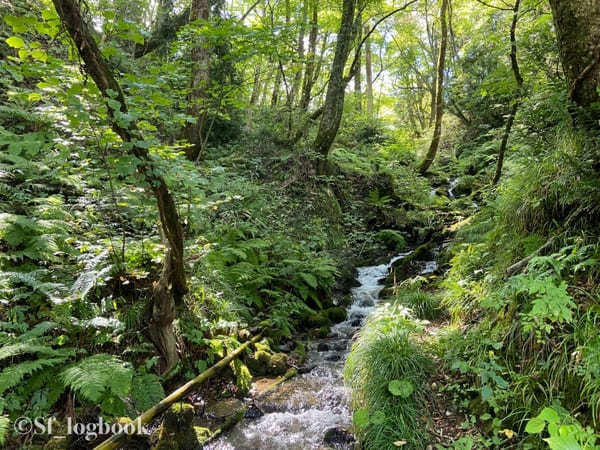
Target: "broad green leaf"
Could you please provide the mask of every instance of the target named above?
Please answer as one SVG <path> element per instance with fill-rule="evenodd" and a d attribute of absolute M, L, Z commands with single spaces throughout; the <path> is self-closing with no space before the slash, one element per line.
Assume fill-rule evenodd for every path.
<path fill-rule="evenodd" d="M 532 419 L 527 423 L 525 430 L 526 432 L 531 434 L 535 434 L 539 433 L 544 430 L 545 426 L 545 422 L 544 420 L 537 417 Z"/>
<path fill-rule="evenodd" d="M 542 411 L 537 417 L 550 423 L 557 423 L 561 420 L 560 419 L 558 414 L 553 408 L 547 407 L 542 410 Z"/>
<path fill-rule="evenodd" d="M 38 49 L 31 51 L 31 56 L 35 59 L 42 62 L 46 62 L 47 60 L 47 55 L 45 51 Z"/>
<path fill-rule="evenodd" d="M 399 396 L 403 398 L 407 398 L 414 392 L 414 387 L 411 381 L 406 379 L 402 379 L 398 380 L 394 380 L 390 381 L 388 385 L 388 389 L 391 394 L 395 396 Z"/>
<path fill-rule="evenodd" d="M 6 41 L 9 46 L 13 48 L 22 49 L 20 48 L 25 48 L 26 46 L 25 42 L 20 37 L 16 36 L 12 36 L 8 38 L 7 37 Z"/>
<path fill-rule="evenodd" d="M 556 436 L 544 439 L 548 444 L 551 450 L 581 450 L 582 448 L 578 443 L 573 436 Z"/>
<path fill-rule="evenodd" d="M 483 401 L 488 401 L 493 398 L 493 389 L 487 384 L 483 386 L 481 390 L 481 396 Z"/>
<path fill-rule="evenodd" d="M 369 423 L 369 411 L 366 409 L 359 409 L 354 412 L 353 417 L 354 423 L 358 428 L 362 428 L 366 427 Z"/>

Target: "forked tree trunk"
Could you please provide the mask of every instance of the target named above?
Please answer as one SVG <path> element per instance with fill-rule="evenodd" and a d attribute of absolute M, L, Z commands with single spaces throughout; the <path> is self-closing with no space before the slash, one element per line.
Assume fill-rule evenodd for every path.
<path fill-rule="evenodd" d="M 516 29 L 517 25 L 520 5 L 520 0 L 515 0 L 513 11 L 513 16 L 510 34 L 511 50 L 510 55 L 511 65 L 517 85 L 516 93 L 510 113 L 506 123 L 505 129 L 499 150 L 495 174 L 491 184 L 497 184 L 500 179 L 502 171 L 504 159 L 511 131 L 520 103 L 522 93 L 523 79 L 519 67 L 517 56 Z"/>
<path fill-rule="evenodd" d="M 64 26 L 71 37 L 84 64 L 85 71 L 93 80 L 104 97 L 118 101 L 119 109 L 114 111 L 107 103 L 109 119 L 112 129 L 130 146 L 128 152 L 139 160 L 137 169 L 144 178 L 147 185 L 146 189 L 152 192 L 156 200 L 161 223 L 161 230 L 167 249 L 160 278 L 154 285 L 151 319 L 148 328 L 150 337 L 162 358 L 161 368 L 163 373 L 171 369 L 179 359 L 172 324 L 175 314 L 176 304 L 182 304 L 187 288 L 183 260 L 183 234 L 176 206 L 164 180 L 157 169 L 145 146 L 137 144 L 144 139 L 135 122 L 124 128 L 118 117 L 128 112 L 124 95 L 119 84 L 113 75 L 80 11 L 77 0 L 52 0 Z"/>
<path fill-rule="evenodd" d="M 327 157 L 337 133 L 342 116 L 346 83 L 344 79 L 344 70 L 356 32 L 355 17 L 356 0 L 343 0 L 341 24 L 337 37 L 336 47 L 331 69 L 322 117 L 313 147 L 318 154 L 317 169 L 317 174 L 325 174 L 327 170 Z"/>
<path fill-rule="evenodd" d="M 435 102 L 435 122 L 432 140 L 426 156 L 419 169 L 420 174 L 425 174 L 434 160 L 439 147 L 442 131 L 442 123 L 444 107 L 443 98 L 443 89 L 448 30 L 447 29 L 447 13 L 449 0 L 441 0 L 440 19 L 441 35 L 437 65 Z"/>
<path fill-rule="evenodd" d="M 587 127 L 598 128 L 600 119 L 600 107 L 591 105 L 600 101 L 598 90 L 600 83 L 600 0 L 550 0 L 556 32 L 559 51 L 568 85 L 569 98 L 582 109 L 577 112 L 572 112 L 577 121 Z"/>
<path fill-rule="evenodd" d="M 184 134 L 191 146 L 186 150 L 186 154 L 189 160 L 196 161 L 203 151 L 204 140 L 204 131 L 207 115 L 207 107 L 208 91 L 210 80 L 210 51 L 204 38 L 200 38 L 194 43 L 191 51 L 192 65 L 193 63 L 191 78 L 189 101 L 187 113 L 196 119 L 196 123 L 187 123 Z M 210 16 L 210 9 L 209 0 L 192 0 L 190 8 L 189 22 L 193 22 L 199 20 L 208 21 Z"/>

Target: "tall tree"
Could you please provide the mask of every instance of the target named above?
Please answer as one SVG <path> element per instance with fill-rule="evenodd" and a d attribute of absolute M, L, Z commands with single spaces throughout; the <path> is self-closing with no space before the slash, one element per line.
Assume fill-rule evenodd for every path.
<path fill-rule="evenodd" d="M 210 80 L 210 51 L 205 38 L 199 38 L 193 45 L 191 52 L 192 64 L 192 68 L 189 101 L 187 113 L 197 120 L 193 123 L 187 123 L 184 133 L 191 146 L 187 149 L 186 154 L 189 160 L 196 161 L 203 151 L 204 137 L 204 126 L 206 122 L 207 114 L 207 105 L 208 91 Z M 190 23 L 202 20 L 206 22 L 210 19 L 210 7 L 209 0 L 192 0 L 190 8 L 190 14 L 189 19 Z"/>
<path fill-rule="evenodd" d="M 365 90 L 367 105 L 367 111 L 368 114 L 372 119 L 374 110 L 373 109 L 374 102 L 373 99 L 373 85 L 372 62 L 372 57 L 370 40 L 368 37 L 365 41 L 365 67 L 366 83 Z M 365 34 L 367 31 L 365 28 Z"/>
<path fill-rule="evenodd" d="M 318 32 L 318 0 L 311 0 L 311 29 L 309 35 L 308 53 L 306 63 L 300 102 L 300 108 L 305 111 L 309 106 L 312 88 L 315 79 L 314 74 L 315 70 Z M 326 42 L 326 38 L 324 38 L 324 42 Z"/>
<path fill-rule="evenodd" d="M 146 188 L 155 196 L 161 224 L 161 230 L 166 246 L 166 252 L 160 277 L 153 287 L 153 299 L 148 330 L 149 336 L 162 358 L 161 368 L 163 373 L 173 367 L 179 359 L 172 324 L 176 314 L 176 306 L 183 304 L 183 297 L 187 290 L 183 259 L 183 234 L 176 205 L 164 179 L 156 167 L 146 147 L 142 143 L 144 138 L 135 121 L 124 127 L 122 119 L 128 110 L 123 91 L 98 46 L 87 23 L 82 16 L 77 0 L 53 0 L 56 11 L 74 43 L 79 55 L 83 61 L 86 73 L 91 77 L 106 100 L 110 123 L 113 130 L 127 145 L 128 150 L 139 162 L 136 168 L 146 181 Z M 117 107 L 113 106 L 116 100 Z"/>
<path fill-rule="evenodd" d="M 444 108 L 443 95 L 443 91 L 447 42 L 448 35 L 447 22 L 448 0 L 441 0 L 440 17 L 440 23 L 441 35 L 439 47 L 439 51 L 437 65 L 435 101 L 435 120 L 433 136 L 427 153 L 424 160 L 418 169 L 421 174 L 426 173 L 434 160 L 440 144 L 442 129 L 442 123 Z"/>
<path fill-rule="evenodd" d="M 552 10 L 560 56 L 568 85 L 569 99 L 582 108 L 581 119 L 588 126 L 599 127 L 600 115 L 600 106 L 592 106 L 600 101 L 598 90 L 600 83 L 600 0 L 549 0 Z"/>
<path fill-rule="evenodd" d="M 343 109 L 345 90 L 347 82 L 344 78 L 344 70 L 356 32 L 355 19 L 355 12 L 357 0 L 343 0 L 341 22 L 337 37 L 336 47 L 330 73 L 324 108 L 316 138 L 313 145 L 314 149 L 320 156 L 317 166 L 317 173 L 322 174 L 326 173 L 327 165 L 327 157 L 340 125 Z"/>
<path fill-rule="evenodd" d="M 524 81 L 520 71 L 517 56 L 516 28 L 518 22 L 520 3 L 521 0 L 516 0 L 514 6 L 510 34 L 511 49 L 510 54 L 511 65 L 517 85 L 516 93 L 510 113 L 505 126 L 505 129 L 499 150 L 495 174 L 491 184 L 497 184 L 500 179 L 502 171 L 505 153 L 513 124 L 519 107 L 523 84 Z"/>
<path fill-rule="evenodd" d="M 297 52 L 297 56 L 299 63 L 297 69 L 296 67 L 291 93 L 287 102 L 290 109 L 294 104 L 300 88 L 302 80 L 302 68 L 301 63 L 305 57 L 305 41 L 306 25 L 308 13 L 308 0 L 304 0 L 302 6 L 301 17 L 298 34 Z"/>

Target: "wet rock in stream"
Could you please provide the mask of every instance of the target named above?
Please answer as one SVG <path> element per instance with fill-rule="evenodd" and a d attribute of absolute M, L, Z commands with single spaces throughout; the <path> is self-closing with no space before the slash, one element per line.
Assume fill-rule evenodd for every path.
<path fill-rule="evenodd" d="M 343 444 L 347 444 L 355 441 L 354 435 L 347 430 L 341 427 L 334 427 L 329 429 L 325 432 L 324 439 L 324 443 L 330 445 Z"/>
<path fill-rule="evenodd" d="M 244 416 L 245 419 L 252 420 L 258 419 L 264 415 L 264 412 L 254 404 L 251 404 L 246 410 Z"/>
<path fill-rule="evenodd" d="M 328 355 L 325 359 L 328 361 L 333 361 L 331 362 L 340 361 L 342 357 L 341 356 L 340 354 L 331 354 L 333 355 Z"/>
<path fill-rule="evenodd" d="M 319 352 L 323 352 L 331 350 L 330 349 L 329 345 L 325 343 L 319 343 L 317 347 L 317 351 Z"/>

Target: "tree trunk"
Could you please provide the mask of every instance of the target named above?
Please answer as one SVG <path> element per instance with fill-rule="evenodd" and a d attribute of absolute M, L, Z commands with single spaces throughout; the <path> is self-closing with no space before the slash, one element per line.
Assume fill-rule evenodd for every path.
<path fill-rule="evenodd" d="M 517 56 L 516 29 L 517 25 L 520 5 L 520 0 L 515 0 L 510 35 L 511 48 L 510 57 L 512 70 L 517 84 L 517 88 L 510 114 L 507 121 L 504 133 L 499 150 L 495 174 L 491 184 L 497 184 L 501 176 L 505 154 L 510 134 L 519 106 L 522 93 L 523 79 L 519 67 Z"/>
<path fill-rule="evenodd" d="M 184 132 L 186 138 L 191 145 L 185 152 L 189 160 L 196 161 L 203 151 L 204 137 L 204 127 L 207 116 L 207 111 L 206 104 L 208 97 L 207 91 L 209 87 L 210 77 L 210 51 L 204 38 L 200 38 L 194 45 L 191 52 L 191 56 L 193 64 L 188 108 L 187 113 L 196 119 L 196 123 L 187 123 Z M 210 7 L 209 0 L 192 0 L 190 10 L 190 23 L 198 20 L 209 21 Z"/>
<path fill-rule="evenodd" d="M 373 107 L 374 104 L 373 99 L 373 86 L 372 63 L 372 56 L 370 42 L 370 38 L 365 41 L 365 64 L 366 84 L 366 88 L 367 112 L 370 118 L 372 118 L 374 110 Z M 366 29 L 365 33 L 369 31 Z"/>
<path fill-rule="evenodd" d="M 311 3 L 312 12 L 311 23 L 311 28 L 309 36 L 309 45 L 301 96 L 300 103 L 300 108 L 304 111 L 306 111 L 310 102 L 311 92 L 314 81 L 313 74 L 315 67 L 316 50 L 318 33 L 318 0 L 313 0 Z"/>
<path fill-rule="evenodd" d="M 143 137 L 135 122 L 131 123 L 127 129 L 123 127 L 119 118 L 128 112 L 124 95 L 108 64 L 100 51 L 88 25 L 83 19 L 77 0 L 52 0 L 64 26 L 72 39 L 84 64 L 85 71 L 94 81 L 102 95 L 107 99 L 115 99 L 119 104 L 119 109 L 113 110 L 109 104 L 107 108 L 112 129 L 130 146 L 128 151 L 139 160 L 137 169 L 144 178 L 148 189 L 152 192 L 156 200 L 161 223 L 161 232 L 167 248 L 160 278 L 154 285 L 153 294 L 152 314 L 148 328 L 152 340 L 162 358 L 161 370 L 165 373 L 172 368 L 179 359 L 172 326 L 176 304 L 183 304 L 183 297 L 187 291 L 183 260 L 183 234 L 175 202 L 169 191 L 165 181 L 155 166 L 146 148 L 138 143 Z"/>
<path fill-rule="evenodd" d="M 441 41 L 440 40 L 436 79 L 435 106 L 435 125 L 432 140 L 426 156 L 419 169 L 420 174 L 425 174 L 434 160 L 439 147 L 442 131 L 442 122 L 444 106 L 443 97 L 443 90 L 446 52 L 447 44 L 447 13 L 449 0 L 441 0 L 442 3 L 440 13 Z"/>
<path fill-rule="evenodd" d="M 341 24 L 339 29 L 334 57 L 331 68 L 324 108 L 319 127 L 313 146 L 314 150 L 320 155 L 317 165 L 317 174 L 325 174 L 327 167 L 327 159 L 329 152 L 337 133 L 342 116 L 346 83 L 344 79 L 344 70 L 356 31 L 355 20 L 355 14 L 356 0 L 343 0 Z"/>
<path fill-rule="evenodd" d="M 301 20 L 298 35 L 297 55 L 299 61 L 299 65 L 296 70 L 293 83 L 290 97 L 288 101 L 289 108 L 293 107 L 301 85 L 302 79 L 302 62 L 304 61 L 305 53 L 304 43 L 305 37 L 305 33 L 308 11 L 308 0 L 304 0 L 303 4 Z"/>
<path fill-rule="evenodd" d="M 358 112 L 362 111 L 362 105 L 361 74 L 361 68 L 362 50 L 360 46 L 356 50 L 355 58 L 357 59 L 357 64 L 356 71 L 354 79 L 354 89 L 356 100 L 356 108 Z M 362 30 L 362 20 L 359 15 L 358 22 L 359 27 L 358 32 L 358 39 L 361 40 Z"/>
<path fill-rule="evenodd" d="M 600 0 L 550 0 L 556 32 L 559 51 L 569 90 L 569 99 L 581 108 L 579 112 L 572 112 L 577 122 L 587 127 L 598 128 L 600 117 L 600 105 L 592 105 L 600 101 L 598 90 L 600 83 Z"/>
<path fill-rule="evenodd" d="M 258 101 L 260 93 L 261 88 L 260 71 L 260 66 L 261 65 L 257 64 L 254 70 L 254 78 L 252 91 L 250 101 L 249 100 L 250 105 L 256 105 Z"/>

